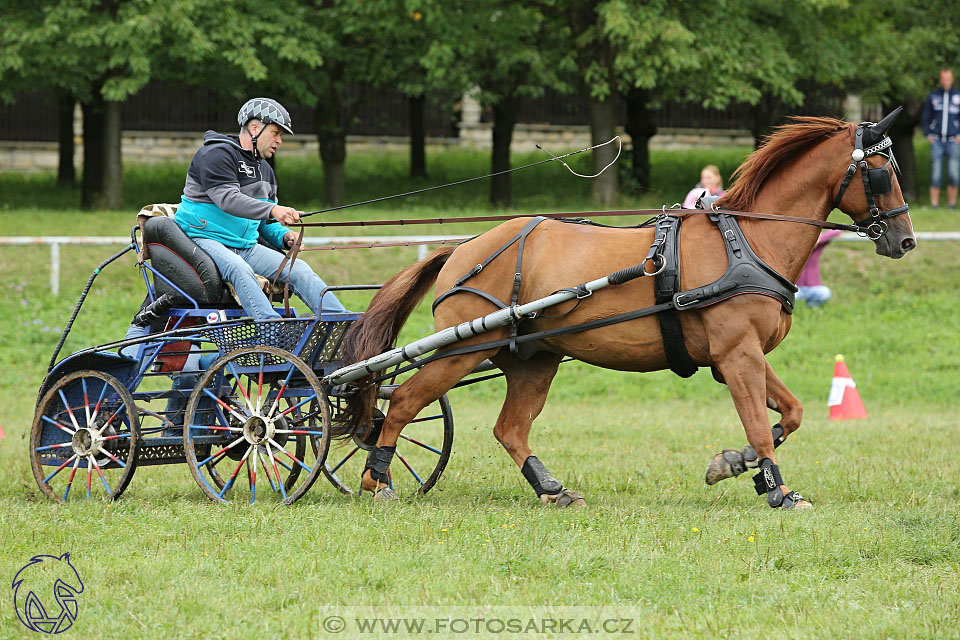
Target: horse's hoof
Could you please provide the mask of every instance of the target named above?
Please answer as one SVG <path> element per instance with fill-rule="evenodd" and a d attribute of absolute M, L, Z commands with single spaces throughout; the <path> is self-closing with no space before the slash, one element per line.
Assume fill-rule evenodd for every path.
<path fill-rule="evenodd" d="M 397 495 L 393 490 L 386 486 L 383 486 L 374 492 L 373 499 L 374 502 L 385 503 L 397 502 L 399 499 Z"/>
<path fill-rule="evenodd" d="M 544 504 L 553 504 L 559 508 L 563 508 L 572 506 L 581 507 L 588 506 L 583 497 L 569 489 L 563 488 L 560 493 L 552 495 L 545 494 L 541 495 L 541 499 Z"/>
<path fill-rule="evenodd" d="M 735 477 L 737 476 L 729 458 L 734 459 L 739 458 L 742 462 L 742 454 L 738 451 L 729 449 L 715 455 L 708 465 L 705 476 L 705 481 L 707 485 L 712 485 L 724 479 Z"/>
<path fill-rule="evenodd" d="M 772 506 L 779 507 L 787 510 L 802 509 L 812 509 L 813 507 L 812 503 L 806 499 L 797 491 L 789 491 L 782 499 L 780 505 L 770 505 Z M 769 501 L 769 493 L 768 495 L 768 503 Z"/>

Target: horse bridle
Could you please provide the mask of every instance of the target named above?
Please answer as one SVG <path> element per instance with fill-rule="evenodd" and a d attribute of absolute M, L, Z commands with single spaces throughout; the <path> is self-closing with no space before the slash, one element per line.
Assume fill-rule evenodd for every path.
<path fill-rule="evenodd" d="M 892 183 L 888 167 L 892 166 L 899 177 L 899 171 L 891 147 L 892 139 L 888 137 L 865 149 L 863 147 L 863 137 L 865 129 L 875 125 L 870 122 L 862 122 L 858 124 L 855 136 L 855 148 L 851 155 L 853 160 L 849 166 L 833 203 L 834 208 L 838 207 L 845 192 L 857 170 L 861 171 L 868 208 L 869 216 L 861 220 L 854 220 L 855 226 L 872 240 L 877 240 L 887 232 L 886 220 L 910 212 L 907 204 L 880 212 L 874 197 L 892 192 Z M 882 167 L 870 168 L 866 159 L 875 154 L 887 155 L 888 160 Z M 888 154 L 881 153 L 889 148 Z"/>

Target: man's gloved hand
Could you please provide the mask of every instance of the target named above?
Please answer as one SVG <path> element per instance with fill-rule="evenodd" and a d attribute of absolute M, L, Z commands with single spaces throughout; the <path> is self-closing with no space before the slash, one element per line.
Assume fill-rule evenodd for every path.
<path fill-rule="evenodd" d="M 270 216 L 285 225 L 295 224 L 300 222 L 300 216 L 303 212 L 290 207 L 279 205 L 275 205 L 271 211 Z"/>

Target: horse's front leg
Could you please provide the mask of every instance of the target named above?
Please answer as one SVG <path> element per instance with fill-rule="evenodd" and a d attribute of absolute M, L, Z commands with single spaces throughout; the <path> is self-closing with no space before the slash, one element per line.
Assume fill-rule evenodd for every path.
<path fill-rule="evenodd" d="M 781 414 L 781 420 L 770 428 L 775 449 L 784 442 L 788 435 L 800 427 L 803 411 L 802 404 L 778 377 L 768 362 L 764 358 L 766 387 L 767 407 Z M 759 458 L 752 446 L 747 444 L 742 450 L 726 449 L 713 457 L 708 465 L 705 480 L 709 486 L 724 479 L 739 476 L 748 469 L 757 467 Z M 714 372 L 716 377 L 719 372 Z"/>
<path fill-rule="evenodd" d="M 756 346 L 735 349 L 714 360 L 718 369 L 726 381 L 749 442 L 757 456 L 759 472 L 754 476 L 755 488 L 760 496 L 765 494 L 769 505 L 775 508 L 809 507 L 813 506 L 797 492 L 789 490 L 783 482 L 774 453 L 774 437 L 767 425 L 767 370 L 763 354 L 758 342 Z"/>

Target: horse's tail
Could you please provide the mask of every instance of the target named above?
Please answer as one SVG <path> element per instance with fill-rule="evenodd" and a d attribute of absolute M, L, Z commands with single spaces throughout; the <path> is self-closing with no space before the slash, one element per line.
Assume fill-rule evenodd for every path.
<path fill-rule="evenodd" d="M 434 284 L 441 269 L 456 247 L 443 247 L 393 276 L 376 294 L 361 318 L 353 324 L 345 337 L 342 354 L 344 366 L 356 363 L 380 354 L 393 347 L 402 327 L 414 309 Z M 372 413 L 380 384 L 371 384 L 368 378 L 359 380 L 355 392 L 348 395 L 331 432 L 334 437 L 343 437 L 358 432 L 365 436 L 372 424 Z"/>

